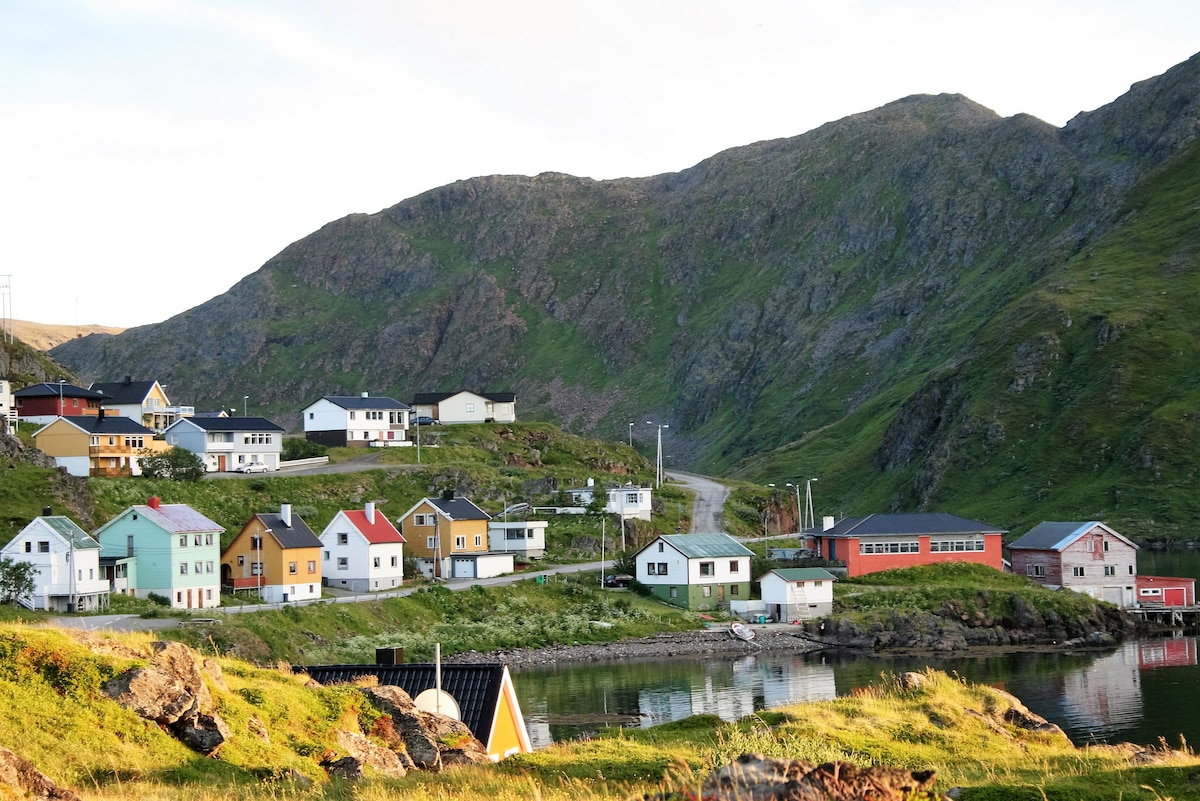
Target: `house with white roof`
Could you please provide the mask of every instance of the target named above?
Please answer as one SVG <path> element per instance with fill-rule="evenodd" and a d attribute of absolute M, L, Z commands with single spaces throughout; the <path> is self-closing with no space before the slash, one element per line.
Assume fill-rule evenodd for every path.
<path fill-rule="evenodd" d="M 731 600 L 749 600 L 751 579 L 750 570 L 751 551 L 725 533 L 661 535 L 634 554 L 636 580 L 649 588 L 656 597 L 671 604 L 698 611 L 728 607 Z"/>
<path fill-rule="evenodd" d="M 412 445 L 407 436 L 411 409 L 408 405 L 387 397 L 373 397 L 365 392 L 358 396 L 324 396 L 306 407 L 302 413 L 305 435 L 307 439 L 329 447 L 404 446 Z"/>
<path fill-rule="evenodd" d="M 34 519 L 0 550 L 0 557 L 32 564 L 36 572 L 32 594 L 19 597 L 18 602 L 29 609 L 59 612 L 90 612 L 108 608 L 109 588 L 100 568 L 100 544 L 66 516 L 53 516 L 47 508 L 42 516 Z"/>
<path fill-rule="evenodd" d="M 362 510 L 340 510 L 318 537 L 322 544 L 322 574 L 325 585 L 358 593 L 371 592 L 399 588 L 403 581 L 403 558 L 404 538 L 388 518 L 376 509 L 374 502 L 367 502 Z"/>

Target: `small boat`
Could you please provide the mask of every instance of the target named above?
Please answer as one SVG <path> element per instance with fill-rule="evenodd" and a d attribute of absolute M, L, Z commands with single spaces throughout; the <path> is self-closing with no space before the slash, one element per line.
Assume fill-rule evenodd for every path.
<path fill-rule="evenodd" d="M 748 626 L 740 622 L 736 621 L 731 623 L 729 631 L 730 635 L 748 642 L 754 639 L 755 635 L 754 631 Z"/>

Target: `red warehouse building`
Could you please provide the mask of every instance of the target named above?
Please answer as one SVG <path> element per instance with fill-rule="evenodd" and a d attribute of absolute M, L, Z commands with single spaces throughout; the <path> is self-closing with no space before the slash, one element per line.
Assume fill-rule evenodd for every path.
<path fill-rule="evenodd" d="M 917 513 L 913 514 L 880 514 L 842 519 L 832 527 L 814 535 L 814 547 L 823 558 L 845 564 L 849 577 L 891 569 L 948 562 L 970 562 L 983 564 L 998 570 L 1003 568 L 1002 538 L 1007 531 L 987 524 L 944 513 Z"/>

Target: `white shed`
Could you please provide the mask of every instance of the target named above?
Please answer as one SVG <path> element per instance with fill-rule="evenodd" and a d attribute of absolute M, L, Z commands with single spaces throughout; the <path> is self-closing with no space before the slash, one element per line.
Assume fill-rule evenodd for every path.
<path fill-rule="evenodd" d="M 791 622 L 825 616 L 832 613 L 834 575 L 823 568 L 793 568 L 771 570 L 760 578 L 762 599 L 769 617 L 778 622 Z"/>

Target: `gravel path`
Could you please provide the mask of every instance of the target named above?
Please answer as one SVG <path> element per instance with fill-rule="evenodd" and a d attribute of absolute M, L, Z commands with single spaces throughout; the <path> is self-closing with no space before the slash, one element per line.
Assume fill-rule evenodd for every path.
<path fill-rule="evenodd" d="M 606 643 L 498 650 L 484 653 L 468 652 L 445 658 L 446 663 L 501 663 L 513 665 L 530 665 L 585 661 L 610 661 L 710 654 L 750 654 L 765 650 L 799 653 L 822 649 L 823 645 L 801 636 L 798 627 L 782 624 L 766 624 L 751 627 L 756 635 L 751 643 L 731 636 L 723 627 L 681 632 L 667 632 L 643 638 Z"/>

